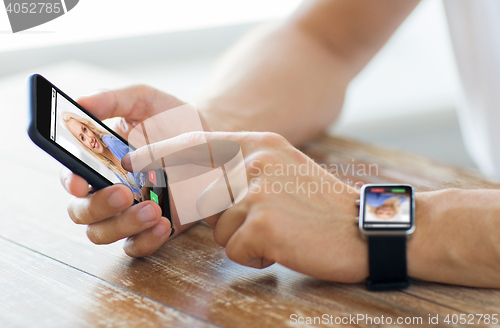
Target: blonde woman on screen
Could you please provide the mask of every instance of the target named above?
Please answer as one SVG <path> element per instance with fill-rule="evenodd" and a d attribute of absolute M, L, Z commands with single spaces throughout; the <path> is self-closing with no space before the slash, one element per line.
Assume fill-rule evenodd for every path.
<path fill-rule="evenodd" d="M 62 123 L 84 149 L 98 161 L 107 167 L 117 176 L 120 181 L 130 187 L 134 194 L 134 198 L 141 200 L 141 189 L 144 184 L 145 178 L 144 174 L 139 173 L 137 174 L 126 171 L 121 164 L 121 160 L 125 154 L 130 151 L 129 147 L 120 140 L 102 128 L 96 126 L 93 122 L 74 113 L 70 112 L 62 112 L 61 117 Z"/>
<path fill-rule="evenodd" d="M 394 218 L 398 214 L 400 209 L 400 205 L 408 198 L 402 195 L 396 195 L 388 193 L 369 193 L 366 198 L 366 202 L 368 207 L 368 211 L 378 219 L 383 220 L 390 220 Z"/>
<path fill-rule="evenodd" d="M 389 199 L 387 199 L 384 203 L 377 207 L 373 207 L 369 205 L 368 204 L 369 210 L 369 212 L 379 219 L 384 220 L 389 220 L 393 218 L 399 211 L 399 199 L 393 198 Z"/>

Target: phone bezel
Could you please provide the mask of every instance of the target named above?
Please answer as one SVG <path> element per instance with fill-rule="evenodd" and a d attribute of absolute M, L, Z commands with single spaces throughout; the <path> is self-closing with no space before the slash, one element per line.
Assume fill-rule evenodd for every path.
<path fill-rule="evenodd" d="M 88 115 L 98 124 L 127 145 L 132 149 L 137 149 L 108 127 L 92 114 L 85 109 L 45 78 L 39 74 L 33 74 L 28 79 L 28 92 L 30 121 L 28 129 L 28 134 L 32 141 L 69 169 L 74 173 L 82 177 L 97 190 L 113 185 L 113 183 L 101 175 L 84 162 L 72 154 L 54 141 L 50 140 L 51 100 L 52 88 L 84 113 Z M 171 214 L 169 190 L 168 187 L 161 187 L 163 196 L 163 203 L 162 214 L 171 221 L 172 218 Z M 168 177 L 162 169 L 165 180 L 168 184 Z"/>
<path fill-rule="evenodd" d="M 31 104 L 32 113 L 32 124 L 35 120 L 35 129 L 40 135 L 50 146 L 54 150 L 58 149 L 55 153 L 48 152 L 60 162 L 72 171 L 86 179 L 94 188 L 100 189 L 114 184 L 101 175 L 84 162 L 62 147 L 54 141 L 50 139 L 50 122 L 51 118 L 50 111 L 52 89 L 55 89 L 58 93 L 84 113 L 89 116 L 100 126 L 134 150 L 136 149 L 124 139 L 109 128 L 93 115 L 57 87 L 42 76 L 38 74 L 34 74 L 31 78 L 31 95 L 33 100 Z M 77 162 L 79 165 L 73 165 L 69 162 Z M 41 147 L 47 151 L 50 150 L 43 147 Z M 95 179 L 96 175 L 100 179 Z M 72 159 L 68 162 L 69 157 Z M 88 178 L 93 181 L 87 180 Z"/>

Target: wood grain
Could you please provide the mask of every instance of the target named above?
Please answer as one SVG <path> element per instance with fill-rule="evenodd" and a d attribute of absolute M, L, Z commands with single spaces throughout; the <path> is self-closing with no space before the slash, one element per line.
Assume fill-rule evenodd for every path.
<path fill-rule="evenodd" d="M 369 293 L 362 284 L 340 284 L 325 282 L 302 275 L 278 265 L 262 270 L 243 267 L 228 260 L 222 248 L 214 243 L 211 228 L 199 225 L 165 245 L 153 255 L 142 259 L 131 259 L 123 253 L 121 242 L 104 246 L 95 246 L 87 240 L 84 227 L 73 224 L 66 213 L 66 205 L 69 198 L 60 185 L 57 173 L 61 166 L 32 144 L 26 136 L 23 102 L 24 94 L 22 79 L 15 78 L 18 85 L 0 82 L 0 107 L 5 122 L 9 122 L 9 129 L 0 129 L 0 138 L 5 141 L 0 156 L 0 167 L 3 173 L 0 191 L 0 249 L 4 250 L 0 261 L 0 327 L 82 327 L 106 326 L 147 327 L 160 326 L 183 327 L 274 327 L 297 326 L 290 323 L 290 314 L 314 317 L 325 314 L 338 317 L 360 314 L 376 317 L 422 317 L 424 327 L 429 316 L 466 313 L 500 313 L 500 290 L 469 288 L 416 281 L 406 292 Z M 424 157 L 401 153 L 348 140 L 321 136 L 301 148 L 305 153 L 332 170 L 336 168 L 340 179 L 352 182 L 404 182 L 413 184 L 420 190 L 431 190 L 454 186 L 465 188 L 496 188 L 500 186 L 477 173 L 442 164 Z M 448 327 L 457 325 L 446 325 L 441 321 L 438 326 Z"/>
<path fill-rule="evenodd" d="M 0 259 L 0 322 L 2 327 L 159 327 L 214 327 L 212 324 L 195 319 L 191 316 L 126 289 L 85 273 L 30 250 L 0 238 L 0 248 L 2 252 Z"/>
<path fill-rule="evenodd" d="M 32 188 L 26 189 L 22 186 L 16 186 L 16 176 L 5 177 L 6 181 L 13 186 L 15 193 L 2 191 L 1 196 L 6 201 L 0 208 L 1 213 L 6 214 L 9 220 L 0 220 L 0 235 L 6 238 L 89 274 L 181 311 L 199 320 L 226 327 L 256 326 L 269 327 L 284 326 L 290 323 L 290 315 L 294 313 L 303 316 L 320 316 L 325 313 L 337 317 L 353 315 L 360 313 L 374 317 L 383 315 L 387 317 L 412 316 L 425 318 L 437 314 L 443 315 L 466 312 L 472 308 L 477 309 L 475 296 L 457 303 L 455 294 L 446 294 L 446 288 L 460 288 L 431 284 L 421 287 L 418 283 L 406 292 L 369 293 L 362 284 L 347 285 L 324 282 L 304 276 L 277 265 L 264 270 L 258 270 L 242 267 L 228 260 L 222 248 L 214 243 L 210 229 L 204 226 L 198 226 L 165 245 L 152 256 L 141 259 L 132 259 L 123 254 L 119 243 L 107 246 L 94 246 L 86 239 L 83 227 L 76 226 L 67 217 L 65 205 L 68 198 L 54 177 L 26 167 L 22 170 L 26 178 L 37 182 Z M 488 290 L 489 298 L 483 301 L 483 310 L 493 311 L 500 295 L 497 290 Z M 13 171 L 16 165 L 0 159 L 1 166 Z M 24 206 L 26 198 L 31 199 L 29 207 Z M 20 193 L 25 193 L 25 198 L 16 197 Z"/>
<path fill-rule="evenodd" d="M 344 167 L 348 174 L 338 174 L 341 179 L 349 178 L 354 181 L 359 181 L 367 183 L 409 183 L 413 185 L 420 191 L 443 189 L 451 187 L 468 188 L 487 188 L 496 189 L 500 188 L 500 184 L 487 179 L 478 172 L 457 167 L 421 156 L 388 149 L 345 139 L 323 135 L 300 148 L 317 162 L 329 166 Z M 370 172 L 373 174 L 357 174 L 359 167 L 364 168 L 366 172 Z M 349 169 L 355 167 L 354 173 Z M 373 168 L 369 170 L 370 164 Z"/>

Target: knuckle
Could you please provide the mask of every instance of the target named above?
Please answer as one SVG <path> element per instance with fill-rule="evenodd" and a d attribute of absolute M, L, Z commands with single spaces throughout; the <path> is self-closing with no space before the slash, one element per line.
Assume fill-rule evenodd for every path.
<path fill-rule="evenodd" d="M 150 92 L 153 88 L 146 84 L 143 84 L 139 83 L 141 84 L 137 84 L 133 87 L 139 92 Z"/>
<path fill-rule="evenodd" d="M 276 229 L 275 218 L 269 210 L 260 210 L 251 217 L 250 216 L 248 229 L 250 235 L 263 238 L 267 240 L 276 238 L 279 233 L 279 229 Z"/>
<path fill-rule="evenodd" d="M 139 84 L 132 87 L 135 92 L 136 92 L 138 96 L 136 99 L 135 108 L 140 111 L 147 110 L 147 108 L 151 106 L 152 102 L 158 91 L 154 88 L 150 86 L 143 84 Z"/>
<path fill-rule="evenodd" d="M 219 246 L 224 247 L 226 246 L 226 240 L 219 231 L 218 229 L 214 229 L 213 234 L 214 240 Z"/>
<path fill-rule="evenodd" d="M 82 217 L 75 208 L 74 199 L 70 201 L 67 206 L 67 210 L 68 214 L 72 221 L 76 224 L 85 224 L 84 220 Z"/>
<path fill-rule="evenodd" d="M 104 244 L 102 236 L 102 232 L 101 234 L 98 229 L 97 229 L 92 225 L 88 225 L 87 227 L 86 234 L 88 239 L 93 243 L 97 245 Z"/>
<path fill-rule="evenodd" d="M 102 216 L 100 209 L 96 206 L 92 206 L 92 204 L 91 204 L 86 208 L 86 212 L 88 215 L 88 216 L 92 223 L 93 222 L 99 221 L 103 219 Z"/>
<path fill-rule="evenodd" d="M 150 255 L 156 251 L 156 247 L 155 249 L 154 246 L 142 245 L 138 245 L 132 239 L 127 241 L 126 245 L 124 245 L 124 250 L 127 255 L 131 257 L 144 257 Z"/>
<path fill-rule="evenodd" d="M 67 205 L 67 211 L 69 216 L 74 223 L 79 224 L 78 219 L 75 214 L 73 207 L 73 203 L 70 201 Z"/>
<path fill-rule="evenodd" d="M 131 89 L 139 96 L 137 99 L 138 101 L 142 101 L 146 103 L 150 95 L 156 91 L 157 90 L 148 85 L 144 84 L 137 84 L 131 87 Z M 140 104 L 141 103 L 137 104 L 140 105 Z"/>
<path fill-rule="evenodd" d="M 136 247 L 132 241 L 128 241 L 128 239 L 124 245 L 123 244 L 123 249 L 127 256 L 128 255 L 130 257 L 139 257 L 142 255 L 139 255 L 139 254 Z"/>
<path fill-rule="evenodd" d="M 112 236 L 113 236 L 118 239 L 118 238 L 122 238 L 127 236 L 131 234 L 129 232 L 127 228 L 127 227 L 122 219 L 122 217 L 116 217 L 110 220 L 113 222 L 109 222 L 113 225 L 108 228 L 111 233 L 112 230 Z"/>
<path fill-rule="evenodd" d="M 162 244 L 155 243 L 148 239 L 144 239 L 144 235 L 138 235 L 131 236 L 126 238 L 123 248 L 126 254 L 131 257 L 143 257 L 148 256 L 152 254 L 159 249 Z"/>
<path fill-rule="evenodd" d="M 205 135 L 203 131 L 193 131 L 195 132 L 190 132 L 186 134 L 186 139 L 187 145 L 191 146 L 196 145 L 201 143 L 206 142 L 206 140 Z"/>
<path fill-rule="evenodd" d="M 237 247 L 235 245 L 231 245 L 227 247 L 226 248 L 226 254 L 229 259 L 235 262 L 239 263 L 238 260 L 239 256 L 238 255 Z"/>
<path fill-rule="evenodd" d="M 261 139 L 264 144 L 275 147 L 278 146 L 284 146 L 288 144 L 288 141 L 284 137 L 279 134 L 271 132 L 265 132 L 261 133 Z"/>
<path fill-rule="evenodd" d="M 226 249 L 225 247 L 227 257 L 231 260 L 237 263 L 244 265 L 248 265 L 248 263 L 244 263 L 250 251 L 251 254 L 254 244 L 254 240 L 252 235 L 245 231 L 243 232 L 239 231 L 241 232 L 237 232 L 238 235 L 231 242 L 227 244 Z"/>
<path fill-rule="evenodd" d="M 266 212 L 267 211 L 259 211 L 258 213 L 253 216 L 250 220 L 249 225 L 250 231 L 254 233 L 257 232 L 257 233 L 261 233 L 268 229 L 268 216 Z"/>
<path fill-rule="evenodd" d="M 259 178 L 255 178 L 250 182 L 249 186 L 248 191 L 245 197 L 245 201 L 250 205 L 253 205 L 261 203 L 265 199 L 270 195 L 266 195 L 263 191 L 263 183 Z"/>
<path fill-rule="evenodd" d="M 139 149 L 141 157 L 148 158 L 150 158 L 148 154 L 153 154 L 153 158 L 150 159 L 155 160 L 157 160 L 162 158 L 163 156 L 164 155 L 160 153 L 160 148 L 157 143 L 151 143 Z M 151 164 L 149 163 L 143 163 L 146 164 Z"/>
<path fill-rule="evenodd" d="M 275 152 L 269 150 L 265 150 L 260 152 L 259 153 L 256 157 L 262 164 L 274 164 L 278 162 L 278 154 Z"/>
<path fill-rule="evenodd" d="M 252 155 L 247 158 L 247 168 L 255 171 L 261 171 L 269 164 L 274 164 L 278 162 L 278 155 L 274 152 L 267 150 L 262 150 L 252 154 Z"/>

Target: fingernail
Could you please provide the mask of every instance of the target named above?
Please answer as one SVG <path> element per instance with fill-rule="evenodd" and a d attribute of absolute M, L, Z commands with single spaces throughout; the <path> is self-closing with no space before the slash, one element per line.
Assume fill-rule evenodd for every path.
<path fill-rule="evenodd" d="M 69 178 L 65 178 L 64 181 L 64 185 L 66 190 L 69 191 Z"/>
<path fill-rule="evenodd" d="M 135 152 L 131 152 L 124 155 L 121 161 L 123 167 L 127 170 L 132 172 L 133 171 L 132 162 L 135 158 Z"/>
<path fill-rule="evenodd" d="M 126 203 L 128 202 L 126 197 L 124 197 L 121 191 L 115 191 L 110 195 L 108 199 L 108 203 L 113 207 L 115 208 L 119 208 L 123 207 L 128 204 Z"/>
<path fill-rule="evenodd" d="M 137 215 L 138 219 L 144 223 L 150 222 L 154 220 L 156 216 L 156 212 L 153 207 L 152 205 L 146 205 L 138 211 Z"/>
<path fill-rule="evenodd" d="M 152 232 L 156 237 L 160 238 L 166 235 L 168 231 L 168 230 L 164 223 L 162 221 L 155 226 L 153 227 Z"/>

